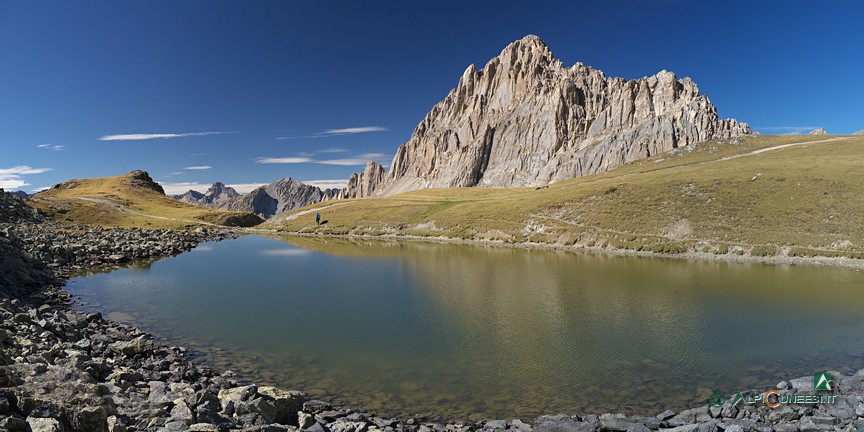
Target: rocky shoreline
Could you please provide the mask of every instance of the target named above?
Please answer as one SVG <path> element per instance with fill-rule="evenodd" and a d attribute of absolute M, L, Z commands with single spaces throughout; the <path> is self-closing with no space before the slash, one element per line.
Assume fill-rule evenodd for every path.
<path fill-rule="evenodd" d="M 612 414 L 575 416 L 567 415 L 541 416 L 529 423 L 518 420 L 491 420 L 474 423 L 456 422 L 428 422 L 422 418 L 392 419 L 332 406 L 325 401 L 310 400 L 304 393 L 238 382 L 230 371 L 221 372 L 192 361 L 184 348 L 160 345 L 140 329 L 106 320 L 99 314 L 87 314 L 73 310 L 62 285 L 70 274 L 97 266 L 168 256 L 192 249 L 200 243 L 234 237 L 237 231 L 204 229 L 183 231 L 70 227 L 47 222 L 18 199 L 0 192 L 0 431 L 120 432 L 125 431 L 225 431 L 229 430 L 335 432 L 455 432 L 508 430 L 550 432 L 675 430 L 680 431 L 850 431 L 864 428 L 864 370 L 850 376 L 833 373 L 837 396 L 833 403 L 768 406 L 761 404 L 732 406 L 728 400 L 718 407 L 705 405 L 678 413 L 667 411 L 654 416 Z M 778 384 L 778 395 L 812 394 L 812 376 Z M 745 396 L 754 397 L 760 392 L 750 391 Z"/>

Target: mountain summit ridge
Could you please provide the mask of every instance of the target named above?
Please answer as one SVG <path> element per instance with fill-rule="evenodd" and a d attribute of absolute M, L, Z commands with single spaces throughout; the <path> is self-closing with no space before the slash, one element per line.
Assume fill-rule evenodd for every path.
<path fill-rule="evenodd" d="M 175 199 L 191 204 L 223 210 L 247 212 L 266 218 L 297 208 L 323 201 L 342 198 L 345 189 L 322 189 L 289 177 L 281 179 L 255 189 L 248 194 L 242 195 L 229 186 L 217 181 L 203 194 L 197 191 L 191 190 L 181 195 L 174 196 Z"/>
<path fill-rule="evenodd" d="M 456 85 L 441 102 L 437 103 L 417 126 L 408 141 L 398 147 L 388 171 L 375 161 L 368 163 L 363 173 L 353 174 L 345 191 L 345 198 L 384 195 L 419 189 L 447 187 L 511 187 L 534 186 L 607 171 L 637 160 L 709 139 L 723 139 L 751 133 L 749 126 L 731 119 L 720 119 L 715 108 L 689 77 L 678 79 L 674 73 L 664 70 L 652 76 L 631 80 L 608 78 L 599 70 L 578 62 L 567 69 L 538 36 L 529 35 L 510 44 L 479 70 L 472 64 L 468 66 Z"/>

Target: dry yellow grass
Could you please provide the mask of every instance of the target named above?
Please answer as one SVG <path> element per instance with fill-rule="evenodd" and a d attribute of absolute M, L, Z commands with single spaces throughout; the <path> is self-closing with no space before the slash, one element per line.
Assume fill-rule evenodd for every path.
<path fill-rule="evenodd" d="M 168 197 L 152 189 L 147 188 L 130 173 L 122 176 L 72 180 L 37 194 L 30 198 L 30 204 L 57 221 L 69 224 L 81 224 L 120 227 L 175 228 L 186 228 L 209 223 L 218 225 L 247 226 L 254 225 L 262 220 L 256 216 L 245 213 L 220 211 L 186 204 Z M 79 198 L 106 200 L 123 206 L 136 212 L 160 217 L 153 217 L 127 212 L 102 203 L 83 200 Z"/>
<path fill-rule="evenodd" d="M 813 255 L 864 258 L 864 184 L 860 181 L 864 164 L 864 138 L 800 136 L 750 136 L 735 144 L 727 142 L 707 142 L 631 164 L 613 172 L 561 182 L 542 189 L 528 188 L 502 189 L 476 188 L 423 190 L 386 197 L 322 203 L 306 208 L 313 212 L 290 220 L 285 214 L 261 226 L 295 233 L 358 234 L 486 239 L 514 243 L 530 242 L 677 253 L 691 251 L 763 256 L 772 255 L 808 256 Z M 327 224 L 316 226 L 314 214 L 319 210 Z"/>

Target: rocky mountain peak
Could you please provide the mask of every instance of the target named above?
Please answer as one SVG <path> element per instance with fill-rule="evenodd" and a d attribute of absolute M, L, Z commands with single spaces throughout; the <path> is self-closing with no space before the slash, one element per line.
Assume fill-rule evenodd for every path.
<path fill-rule="evenodd" d="M 183 202 L 196 205 L 224 210 L 239 211 L 253 213 L 268 218 L 280 213 L 300 207 L 326 200 L 344 197 L 342 189 L 333 189 L 323 190 L 317 187 L 305 184 L 298 180 L 291 178 L 284 178 L 255 189 L 245 196 L 240 194 L 234 189 L 220 182 L 214 183 L 205 194 L 190 190 L 185 194 L 173 197 Z"/>
<path fill-rule="evenodd" d="M 820 127 L 820 128 L 815 129 L 810 132 L 809 131 L 809 135 L 828 135 L 828 133 L 824 128 Z"/>
<path fill-rule="evenodd" d="M 204 195 L 198 191 L 190 190 L 183 194 L 178 196 L 174 196 L 174 198 L 186 203 L 195 205 L 213 207 L 219 207 L 220 204 L 227 203 L 240 198 L 241 196 L 237 191 L 221 182 L 217 181 L 210 186 Z"/>
<path fill-rule="evenodd" d="M 409 140 L 397 149 L 389 172 L 375 164 L 368 164 L 363 172 L 352 177 L 346 190 L 346 197 L 358 197 L 437 187 L 513 187 L 538 185 L 611 170 L 629 162 L 709 139 L 720 139 L 751 133 L 748 125 L 729 119 L 720 119 L 716 109 L 690 78 L 679 79 L 673 72 L 664 70 L 640 79 L 607 78 L 601 71 L 578 63 L 569 68 L 553 57 L 551 51 L 540 38 L 530 35 L 510 44 L 480 70 L 471 65 L 465 70 L 457 85 L 442 101 L 435 105 L 415 129 Z"/>
<path fill-rule="evenodd" d="M 165 194 L 162 186 L 153 180 L 146 171 L 138 170 L 134 170 L 123 176 L 124 178 L 122 182 L 126 185 L 133 187 L 148 189 L 155 191 L 163 195 Z"/>

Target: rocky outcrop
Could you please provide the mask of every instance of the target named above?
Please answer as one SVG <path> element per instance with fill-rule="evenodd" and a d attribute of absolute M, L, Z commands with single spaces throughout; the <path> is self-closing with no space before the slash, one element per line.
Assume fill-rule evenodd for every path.
<path fill-rule="evenodd" d="M 376 191 L 387 183 L 386 170 L 379 163 L 372 161 L 368 161 L 363 172 L 358 174 L 356 173 L 350 177 L 347 188 L 345 190 L 348 195 L 352 197 L 362 197 L 374 195 Z"/>
<path fill-rule="evenodd" d="M 183 194 L 173 197 L 181 201 L 190 204 L 195 205 L 213 207 L 219 208 L 224 205 L 227 206 L 232 202 L 241 198 L 241 195 L 234 189 L 220 182 L 216 182 L 203 194 L 194 190 L 190 190 Z"/>
<path fill-rule="evenodd" d="M 748 125 L 729 119 L 720 119 L 714 106 L 689 78 L 678 79 L 672 72 L 662 71 L 653 76 L 632 80 L 606 77 L 602 72 L 580 63 L 568 68 L 555 58 L 542 40 L 535 36 L 528 36 L 511 44 L 479 70 L 470 65 L 454 89 L 432 109 L 414 131 L 410 139 L 398 148 L 389 171 L 383 174 L 377 167 L 368 165 L 365 172 L 354 177 L 345 192 L 349 198 L 439 187 L 513 187 L 545 184 L 575 177 L 604 172 L 633 161 L 705 140 L 726 138 L 751 133 Z"/>
<path fill-rule="evenodd" d="M 858 131 L 853 133 L 852 135 L 859 136 L 860 136 L 864 135 L 864 130 L 860 130 Z"/>
<path fill-rule="evenodd" d="M 123 184 L 135 188 L 151 189 L 163 195 L 165 194 L 164 190 L 161 185 L 152 179 L 146 171 L 136 170 L 125 175 L 122 181 Z"/>
<path fill-rule="evenodd" d="M 828 135 L 828 133 L 825 129 L 820 127 L 820 128 L 815 129 L 810 132 L 809 131 L 809 135 Z"/>
<path fill-rule="evenodd" d="M 232 202 L 223 209 L 252 212 L 266 218 L 297 208 L 323 201 L 341 197 L 339 190 L 327 189 L 323 190 L 315 186 L 308 185 L 291 178 L 285 178 L 253 190 L 250 194 Z"/>
<path fill-rule="evenodd" d="M 232 188 L 217 182 L 204 194 L 191 190 L 186 193 L 175 198 L 186 203 L 231 211 L 249 212 L 267 218 L 297 208 L 323 201 L 342 198 L 345 189 L 323 189 L 300 182 L 291 178 L 286 178 L 255 189 L 243 197 Z"/>
<path fill-rule="evenodd" d="M 14 192 L 6 192 L 0 187 L 0 223 L 25 222 L 42 222 L 44 219 L 35 208 L 29 206 Z"/>
<path fill-rule="evenodd" d="M 279 203 L 277 199 L 267 193 L 264 187 L 260 187 L 238 200 L 229 204 L 227 208 L 234 209 L 238 209 L 242 208 L 266 218 L 276 214 Z"/>

